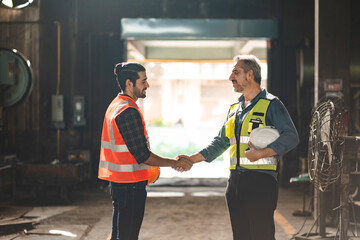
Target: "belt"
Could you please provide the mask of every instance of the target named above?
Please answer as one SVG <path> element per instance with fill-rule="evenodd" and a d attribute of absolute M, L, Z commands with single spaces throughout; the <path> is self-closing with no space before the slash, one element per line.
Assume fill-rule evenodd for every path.
<path fill-rule="evenodd" d="M 239 176 L 241 175 L 243 177 L 262 178 L 266 178 L 270 177 L 272 180 L 275 177 L 270 174 L 263 172 L 256 171 L 252 170 L 238 171 L 240 170 L 231 170 L 230 173 L 230 178 L 233 177 Z M 276 178 L 275 179 L 277 182 Z"/>
<path fill-rule="evenodd" d="M 144 181 L 143 181 L 132 183 L 122 183 L 110 182 L 110 186 L 113 187 L 144 187 L 146 186 L 148 181 L 146 180 Z"/>

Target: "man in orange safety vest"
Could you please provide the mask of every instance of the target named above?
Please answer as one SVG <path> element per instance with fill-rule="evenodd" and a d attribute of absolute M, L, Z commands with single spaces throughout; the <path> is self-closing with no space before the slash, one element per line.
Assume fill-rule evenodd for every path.
<path fill-rule="evenodd" d="M 186 158 L 174 159 L 162 157 L 151 152 L 149 145 L 149 141 L 145 123 L 143 116 L 136 102 L 140 98 L 146 98 L 146 90 L 150 87 L 148 81 L 145 68 L 141 65 L 137 63 L 118 63 L 115 67 L 114 72 L 118 84 L 122 92 L 118 94 L 108 107 L 104 120 L 101 141 L 101 147 L 98 178 L 109 181 L 113 206 L 113 216 L 111 240 L 127 239 L 130 240 L 137 240 L 143 219 L 145 206 L 145 201 L 147 196 L 146 187 L 150 181 L 156 180 L 158 176 L 152 177 L 151 172 L 159 173 L 157 166 L 168 166 L 185 171 L 189 170 L 192 166 L 192 162 Z"/>

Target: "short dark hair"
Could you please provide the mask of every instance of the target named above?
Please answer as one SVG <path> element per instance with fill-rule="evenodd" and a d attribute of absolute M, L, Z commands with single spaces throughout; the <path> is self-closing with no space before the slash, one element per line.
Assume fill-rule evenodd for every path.
<path fill-rule="evenodd" d="M 114 72 L 119 88 L 123 91 L 124 91 L 126 87 L 125 83 L 128 78 L 134 85 L 136 85 L 136 81 L 139 77 L 138 72 L 146 71 L 145 70 L 145 69 L 142 65 L 138 63 L 126 62 L 121 62 L 123 63 L 118 63 L 115 65 Z"/>
<path fill-rule="evenodd" d="M 237 64 L 240 60 L 241 61 L 244 63 L 243 66 L 242 66 L 246 74 L 249 70 L 253 70 L 254 78 L 254 79 L 259 85 L 261 82 L 261 68 L 260 61 L 256 56 L 252 55 L 239 55 L 234 58 L 234 59 Z"/>

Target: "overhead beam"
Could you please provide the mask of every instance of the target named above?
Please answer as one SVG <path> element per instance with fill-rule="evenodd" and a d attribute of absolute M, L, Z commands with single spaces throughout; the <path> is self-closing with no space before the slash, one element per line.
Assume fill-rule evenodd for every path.
<path fill-rule="evenodd" d="M 149 39 L 156 40 L 164 40 L 199 39 L 223 39 L 246 38 L 257 38 L 272 39 L 278 37 L 278 25 L 277 20 L 273 19 L 160 19 L 152 18 L 148 19 L 138 18 L 123 18 L 121 21 L 121 38 L 125 40 Z"/>
<path fill-rule="evenodd" d="M 132 42 L 128 42 L 128 51 L 135 59 L 140 60 L 144 60 L 146 57 L 146 50 L 145 45 L 137 41 L 130 41 Z"/>

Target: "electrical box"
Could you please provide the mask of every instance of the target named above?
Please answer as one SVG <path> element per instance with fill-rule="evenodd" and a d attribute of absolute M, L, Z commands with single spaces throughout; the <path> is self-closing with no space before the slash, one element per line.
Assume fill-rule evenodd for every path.
<path fill-rule="evenodd" d="M 56 128 L 61 128 L 61 129 L 65 128 L 64 115 L 64 99 L 63 95 L 52 95 L 52 119 L 52 125 Z"/>
<path fill-rule="evenodd" d="M 324 84 L 324 89 L 327 97 L 332 96 L 341 98 L 342 96 L 343 98 L 343 92 L 342 94 L 343 86 L 343 80 L 341 79 L 325 79 Z"/>
<path fill-rule="evenodd" d="M 76 126 L 84 126 L 86 125 L 85 112 L 85 98 L 82 96 L 74 96 L 73 101 L 73 125 Z"/>

